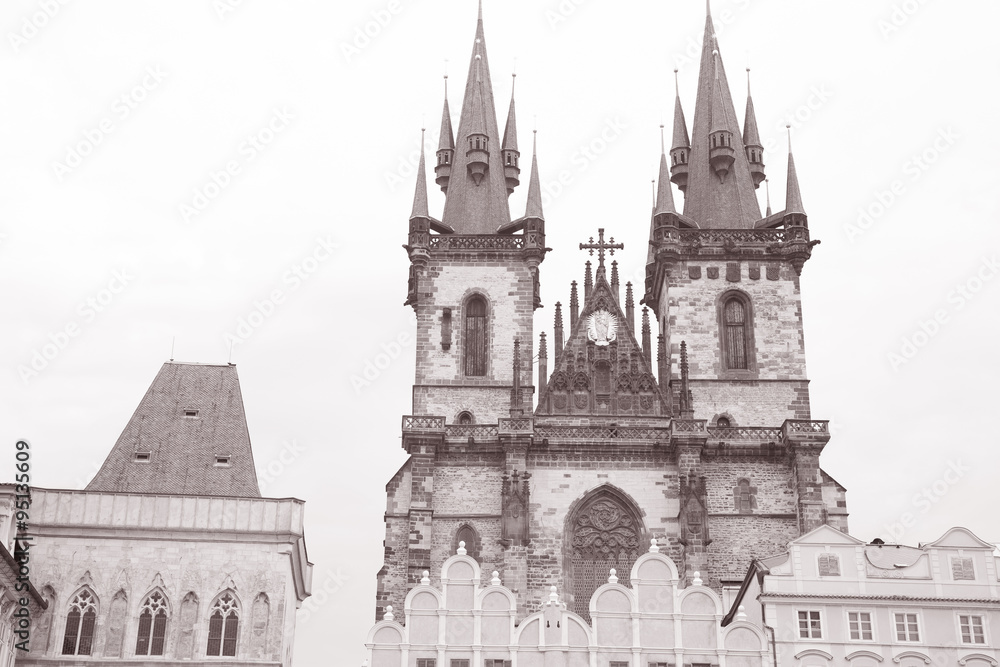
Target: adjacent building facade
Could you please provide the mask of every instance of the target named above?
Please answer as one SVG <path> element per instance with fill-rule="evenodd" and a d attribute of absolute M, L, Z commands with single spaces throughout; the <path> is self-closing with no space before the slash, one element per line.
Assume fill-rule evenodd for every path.
<path fill-rule="evenodd" d="M 31 578 L 46 606 L 32 618 L 30 652 L 17 658 L 20 665 L 51 665 L 165 662 L 291 665 L 296 609 L 310 594 L 311 569 L 305 549 L 302 500 L 260 498 L 235 365 L 169 363 L 163 365 L 99 472 L 85 490 L 32 489 L 30 530 L 35 540 L 31 550 Z"/>
<path fill-rule="evenodd" d="M 537 156 L 533 148 L 525 214 L 512 220 L 507 198 L 522 181 L 513 95 L 502 136 L 498 129 L 481 6 L 457 129 L 445 100 L 434 178 L 447 197 L 440 220 L 428 211 L 425 159 L 421 156 L 407 244 L 410 272 L 406 303 L 416 312 L 417 352 L 412 413 L 402 419 L 402 444 L 410 458 L 387 484 L 385 558 L 377 580 L 376 618 L 381 622 L 390 606 L 403 611 L 417 586 L 428 585 L 446 593 L 437 576 L 462 542 L 483 588 L 495 569 L 512 595 L 516 624 L 544 611 L 554 585 L 561 601 L 592 630 L 594 597 L 614 568 L 624 590 L 635 590 L 632 576 L 651 539 L 677 569 L 677 587 L 693 587 L 696 577 L 717 594 L 740 585 L 749 560 L 782 551 L 789 541 L 822 525 L 847 530 L 845 490 L 819 468 L 819 457 L 830 438 L 827 423 L 812 416 L 806 375 L 799 276 L 813 246 L 790 153 L 785 211 L 761 213 L 756 193 L 766 174 L 752 100 L 748 97 L 741 131 L 709 13 L 691 133 L 678 97 L 670 148 L 662 146 L 658 193 L 650 222 L 645 286 L 620 285 L 615 253 L 629 251 L 595 225 L 579 248 L 590 252 L 579 283 L 570 283 L 568 306 L 555 302 L 552 334 L 534 332 L 533 313 L 543 304 L 540 267 L 547 252 Z M 685 196 L 682 212 L 674 204 L 673 184 Z"/>
<path fill-rule="evenodd" d="M 881 543 L 866 543 L 824 525 L 792 541 L 784 554 L 753 561 L 736 600 L 723 622 L 726 627 L 740 614 L 774 638 L 776 665 L 803 667 L 899 665 L 903 667 L 923 667 L 930 664 L 976 667 L 996 667 L 1000 662 L 1000 558 L 994 555 L 995 545 L 984 542 L 964 528 L 951 528 L 939 540 L 916 547 Z"/>

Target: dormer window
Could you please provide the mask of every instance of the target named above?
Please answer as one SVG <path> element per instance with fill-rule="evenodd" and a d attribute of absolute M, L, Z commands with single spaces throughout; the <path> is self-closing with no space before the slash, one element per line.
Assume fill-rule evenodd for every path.
<path fill-rule="evenodd" d="M 151 459 L 151 452 L 140 452 L 136 451 L 138 452 L 134 452 L 133 459 L 135 462 L 142 463 L 149 463 Z"/>
<path fill-rule="evenodd" d="M 231 463 L 231 455 L 215 455 L 215 467 L 230 467 Z"/>

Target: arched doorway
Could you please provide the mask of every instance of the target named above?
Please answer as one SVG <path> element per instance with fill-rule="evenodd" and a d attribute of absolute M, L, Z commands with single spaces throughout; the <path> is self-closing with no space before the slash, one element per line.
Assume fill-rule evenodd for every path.
<path fill-rule="evenodd" d="M 631 568 L 642 552 L 645 534 L 640 513 L 634 502 L 623 492 L 608 484 L 593 491 L 578 501 L 568 516 L 566 534 L 567 588 L 573 595 L 572 610 L 589 621 L 589 602 L 595 590 L 607 582 L 611 568 L 616 569 L 620 584 L 629 585 Z"/>

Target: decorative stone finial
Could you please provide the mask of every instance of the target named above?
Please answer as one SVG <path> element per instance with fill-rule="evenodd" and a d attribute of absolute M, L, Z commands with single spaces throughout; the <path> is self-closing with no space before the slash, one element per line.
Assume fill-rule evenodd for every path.
<path fill-rule="evenodd" d="M 659 553 L 660 550 L 656 538 L 651 538 L 649 552 L 652 553 Z"/>
<path fill-rule="evenodd" d="M 616 571 L 615 567 L 610 569 L 610 574 L 608 578 L 608 584 L 617 584 L 619 580 L 616 575 Z"/>
<path fill-rule="evenodd" d="M 694 571 L 694 577 L 691 583 L 695 586 L 702 586 L 703 582 L 700 576 L 700 572 L 696 571 L 695 573 Z"/>
<path fill-rule="evenodd" d="M 384 615 L 383 620 L 388 621 L 394 621 L 393 607 L 391 605 L 386 607 L 386 610 Z"/>
<path fill-rule="evenodd" d="M 557 587 L 553 584 L 550 588 L 549 600 L 548 604 L 553 605 L 558 605 L 558 598 Z"/>
<path fill-rule="evenodd" d="M 457 553 L 459 555 L 466 555 L 467 551 L 465 547 L 466 543 L 464 541 L 460 541 L 458 546 Z"/>
<path fill-rule="evenodd" d="M 497 586 L 501 585 L 501 580 L 499 576 L 499 571 L 493 571 L 492 576 L 491 582 L 490 582 L 492 586 Z"/>
<path fill-rule="evenodd" d="M 430 583 L 429 575 L 429 571 L 424 570 L 420 583 L 423 585 L 429 585 Z"/>
<path fill-rule="evenodd" d="M 741 603 L 738 608 L 735 620 L 740 621 L 746 621 L 748 618 L 744 607 Z"/>

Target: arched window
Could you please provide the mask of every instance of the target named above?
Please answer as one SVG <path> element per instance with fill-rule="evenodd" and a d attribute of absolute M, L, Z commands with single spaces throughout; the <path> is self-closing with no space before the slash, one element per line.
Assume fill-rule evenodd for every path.
<path fill-rule="evenodd" d="M 165 597 L 158 591 L 154 591 L 144 601 L 140 611 L 135 655 L 142 655 L 161 656 L 163 654 L 167 620 L 167 607 Z"/>
<path fill-rule="evenodd" d="M 474 423 L 474 419 L 472 414 L 468 411 L 464 411 L 459 413 L 457 423 L 461 425 L 470 425 Z"/>
<path fill-rule="evenodd" d="M 461 542 L 465 543 L 466 554 L 479 561 L 479 536 L 472 526 L 465 524 L 458 529 L 455 536 L 452 554 L 456 553 L 457 549 Z"/>
<path fill-rule="evenodd" d="M 236 656 L 236 651 L 239 626 L 239 607 L 236 598 L 228 591 L 214 601 L 210 610 L 209 627 L 209 633 L 207 651 L 207 656 Z"/>
<path fill-rule="evenodd" d="M 487 309 L 485 300 L 479 296 L 474 296 L 466 302 L 465 309 L 464 355 L 466 376 L 485 376 L 487 372 Z"/>
<path fill-rule="evenodd" d="M 638 513 L 624 495 L 614 489 L 604 488 L 580 501 L 568 520 L 567 545 L 570 569 L 570 589 L 573 594 L 572 610 L 589 621 L 589 605 L 594 591 L 608 580 L 610 569 L 614 568 L 621 584 L 629 587 L 631 569 L 636 559 L 642 554 L 643 534 Z"/>
<path fill-rule="evenodd" d="M 750 370 L 749 311 L 747 302 L 739 296 L 733 295 L 725 299 L 722 305 L 722 334 L 724 363 L 726 370 Z"/>
<path fill-rule="evenodd" d="M 91 655 L 97 611 L 97 601 L 90 589 L 83 589 L 74 596 L 70 604 L 67 616 L 62 655 Z"/>

